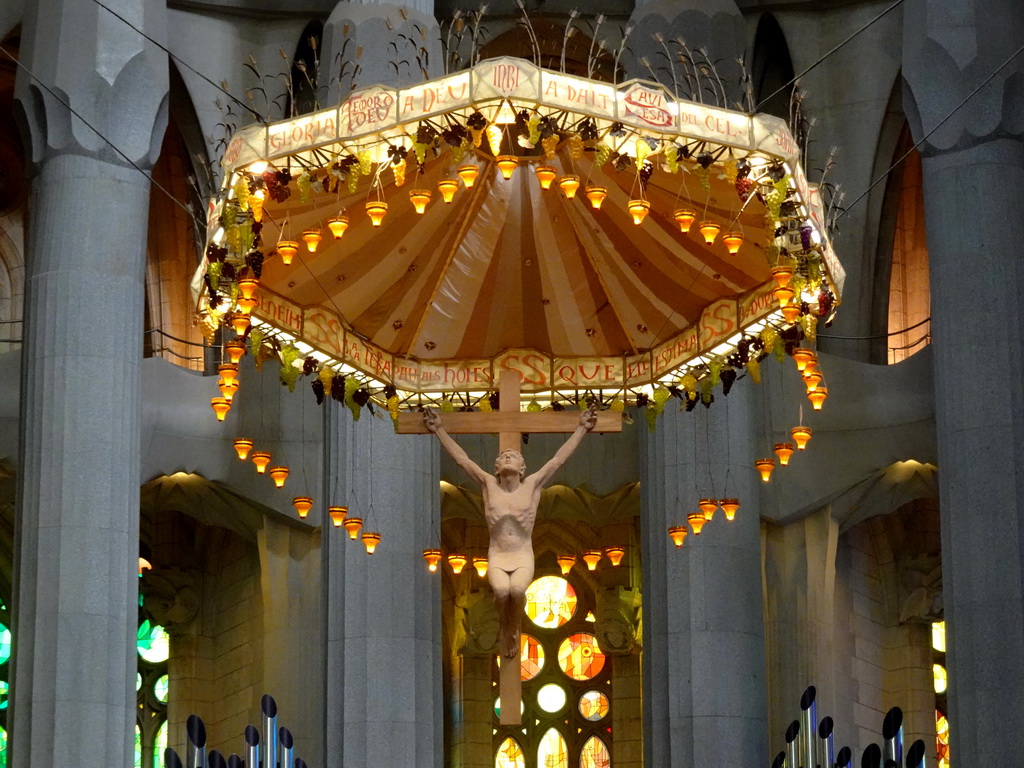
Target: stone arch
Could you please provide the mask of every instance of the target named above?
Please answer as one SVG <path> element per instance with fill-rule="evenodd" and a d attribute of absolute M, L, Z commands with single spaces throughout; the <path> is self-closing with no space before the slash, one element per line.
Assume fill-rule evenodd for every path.
<path fill-rule="evenodd" d="M 795 74 L 785 35 L 775 16 L 770 13 L 763 13 L 759 20 L 754 41 L 750 66 L 751 71 L 753 98 L 758 112 L 765 112 L 788 121 L 790 100 L 793 89 L 792 81 Z"/>

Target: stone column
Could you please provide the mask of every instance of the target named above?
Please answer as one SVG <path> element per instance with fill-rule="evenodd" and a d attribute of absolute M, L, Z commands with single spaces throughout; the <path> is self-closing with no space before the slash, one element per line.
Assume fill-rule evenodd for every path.
<path fill-rule="evenodd" d="M 765 667 L 758 490 L 750 436 L 753 432 L 753 387 L 744 380 L 725 398 L 719 390 L 710 411 L 699 405 L 693 413 L 677 412 L 678 400 L 670 400 L 653 434 L 647 434 L 641 452 L 642 513 L 644 581 L 643 597 L 645 761 L 662 766 L 743 765 L 767 755 L 766 740 Z M 667 536 L 667 526 L 684 523 L 687 512 L 696 511 L 700 496 L 737 497 L 742 504 L 734 521 L 726 522 L 720 509 L 698 538 L 691 534 L 679 551 Z"/>
<path fill-rule="evenodd" d="M 361 540 L 351 541 L 343 528 L 325 527 L 322 544 L 322 579 L 325 644 L 325 763 L 349 768 L 377 763 L 395 768 L 428 768 L 442 765 L 442 713 L 440 580 L 426 569 L 421 553 L 431 540 L 431 524 L 439 526 L 439 448 L 431 437 L 395 435 L 390 419 L 377 420 L 364 410 L 360 421 L 354 423 L 348 410 L 329 402 L 325 412 L 325 503 L 349 505 L 349 515 L 363 518 L 366 530 L 378 531 L 382 537 L 375 555 L 368 556 Z"/>
<path fill-rule="evenodd" d="M 932 325 L 941 518 L 943 586 L 950 680 L 948 697 L 952 755 L 960 768 L 990 765 L 1024 753 L 1024 731 L 1010 724 L 1006 714 L 1024 712 L 1024 666 L 1005 660 L 1024 658 L 1024 399 L 1020 396 L 1024 373 L 1024 317 L 1020 305 L 1024 268 L 1016 245 L 1024 240 L 1024 124 L 1019 93 L 1024 61 L 1019 55 L 961 108 L 960 103 L 1015 52 L 1024 36 L 1024 8 L 1012 0 L 977 0 L 959 5 L 954 15 L 942 0 L 914 0 L 905 10 L 904 76 L 908 84 L 904 103 L 917 142 L 938 127 L 922 144 L 925 210 L 931 274 Z"/>
<path fill-rule="evenodd" d="M 96 4 L 49 0 L 27 6 L 20 59 L 38 81 L 19 71 L 16 94 L 25 124 L 32 172 L 28 233 L 21 408 L 22 470 L 19 474 L 11 763 L 39 768 L 79 765 L 131 766 L 135 707 L 135 644 L 138 583 L 140 392 L 144 267 L 149 179 L 112 150 L 39 83 L 54 89 L 125 154 L 145 169 L 152 166 L 165 123 L 166 62 L 163 54 Z M 120 13 L 158 37 L 165 11 L 159 2 L 127 1 L 116 4 Z"/>

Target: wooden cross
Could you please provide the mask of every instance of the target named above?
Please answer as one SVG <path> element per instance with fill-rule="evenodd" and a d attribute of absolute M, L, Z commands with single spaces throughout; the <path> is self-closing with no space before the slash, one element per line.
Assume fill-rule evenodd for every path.
<path fill-rule="evenodd" d="M 573 433 L 580 422 L 579 412 L 569 411 L 552 411 L 537 413 L 524 413 L 519 411 L 521 384 L 521 375 L 515 371 L 503 371 L 499 378 L 499 410 L 495 412 L 457 412 L 441 414 L 441 422 L 448 434 L 480 434 L 499 433 L 499 452 L 510 449 L 522 452 L 521 434 L 558 433 Z M 520 725 L 521 684 L 520 664 L 503 663 L 500 672 L 500 723 L 506 725 Z M 401 434 L 428 434 L 422 415 L 417 413 L 400 413 L 397 432 Z M 622 432 L 622 414 L 612 411 L 599 411 L 593 432 Z"/>

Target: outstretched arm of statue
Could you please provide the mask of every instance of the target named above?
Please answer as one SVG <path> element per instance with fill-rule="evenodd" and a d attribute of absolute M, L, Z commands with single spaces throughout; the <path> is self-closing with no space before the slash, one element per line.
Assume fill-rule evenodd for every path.
<path fill-rule="evenodd" d="M 424 414 L 424 424 L 428 430 L 436 435 L 442 446 L 455 461 L 461 467 L 468 473 L 470 477 L 481 485 L 485 484 L 490 476 L 468 457 L 464 449 L 453 440 L 443 427 L 439 415 L 431 409 L 425 409 Z"/>
<path fill-rule="evenodd" d="M 596 409 L 592 407 L 581 413 L 579 424 L 574 432 L 545 465 L 533 475 L 541 488 L 552 478 L 554 474 L 568 459 L 578 447 L 584 435 L 593 429 L 597 422 Z"/>

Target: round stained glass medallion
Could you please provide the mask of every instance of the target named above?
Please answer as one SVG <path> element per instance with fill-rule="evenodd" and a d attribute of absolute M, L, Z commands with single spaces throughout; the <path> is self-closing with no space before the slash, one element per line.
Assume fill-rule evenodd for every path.
<path fill-rule="evenodd" d="M 542 628 L 558 628 L 571 619 L 576 610 L 577 598 L 575 591 L 566 579 L 555 576 L 544 576 L 531 583 L 527 590 L 526 613 L 533 623 Z"/>
<path fill-rule="evenodd" d="M 139 655 L 145 660 L 151 663 L 160 663 L 168 660 L 169 654 L 169 638 L 163 627 L 159 625 L 154 625 L 147 619 L 140 624 L 137 635 L 137 647 Z"/>
<path fill-rule="evenodd" d="M 494 699 L 494 712 L 496 716 L 500 718 L 500 696 Z M 522 715 L 525 710 L 524 705 L 522 701 L 520 701 L 520 714 Z"/>
<path fill-rule="evenodd" d="M 546 712 L 553 713 L 560 711 L 566 704 L 567 697 L 565 689 L 558 685 L 553 683 L 549 683 L 541 687 L 537 693 L 537 702 L 541 709 Z"/>
<path fill-rule="evenodd" d="M 602 671 L 605 661 L 605 657 L 599 646 L 595 636 L 588 633 L 576 633 L 563 640 L 559 647 L 558 654 L 558 663 L 563 672 L 574 680 L 585 680 L 593 678 Z"/>
<path fill-rule="evenodd" d="M 163 703 L 167 703 L 168 698 L 169 680 L 168 675 L 163 675 L 154 683 L 154 692 L 157 700 Z"/>
<path fill-rule="evenodd" d="M 521 655 L 521 681 L 529 681 L 536 676 L 544 666 L 545 660 L 544 650 L 536 638 L 524 633 L 520 635 Z M 500 654 L 497 658 L 499 669 L 503 661 Z"/>
<path fill-rule="evenodd" d="M 608 714 L 610 707 L 610 703 L 608 697 L 600 691 L 592 690 L 584 693 L 580 698 L 578 704 L 578 708 L 581 715 L 586 719 L 592 721 L 597 721 L 602 719 Z"/>
<path fill-rule="evenodd" d="M 0 710 L 4 710 L 8 707 L 9 701 L 8 695 L 10 691 L 10 687 L 7 681 L 0 680 Z"/>

